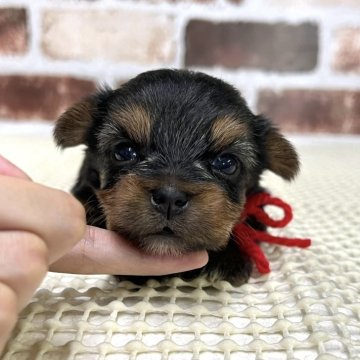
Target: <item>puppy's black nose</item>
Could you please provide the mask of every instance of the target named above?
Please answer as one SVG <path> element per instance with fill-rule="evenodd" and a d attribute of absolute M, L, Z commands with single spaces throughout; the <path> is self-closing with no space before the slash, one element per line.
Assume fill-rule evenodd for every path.
<path fill-rule="evenodd" d="M 151 193 L 151 203 L 156 210 L 160 213 L 164 215 L 169 220 L 173 217 L 180 214 L 187 208 L 188 202 L 188 195 L 185 193 L 172 186 L 166 186 L 161 188 L 153 190 Z"/>

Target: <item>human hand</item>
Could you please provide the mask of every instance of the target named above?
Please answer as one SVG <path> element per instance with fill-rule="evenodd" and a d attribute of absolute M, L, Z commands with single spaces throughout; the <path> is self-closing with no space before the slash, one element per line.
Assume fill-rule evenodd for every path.
<path fill-rule="evenodd" d="M 86 226 L 84 209 L 80 203 L 72 196 L 64 192 L 33 183 L 27 175 L 0 156 L 0 295 L 0 354 L 10 333 L 16 322 L 18 313 L 27 303 L 47 272 L 49 264 L 57 260 L 73 247 L 84 235 Z"/>
<path fill-rule="evenodd" d="M 179 258 L 167 256 L 162 257 L 145 255 L 118 235 L 110 231 L 89 226 L 85 227 L 84 210 L 77 200 L 64 192 L 33 183 L 26 174 L 0 156 L 0 324 L 0 353 L 17 319 L 17 314 L 27 303 L 50 267 L 51 271 L 85 274 L 160 275 L 185 271 L 205 265 L 208 259 L 207 252 L 195 252 Z"/>

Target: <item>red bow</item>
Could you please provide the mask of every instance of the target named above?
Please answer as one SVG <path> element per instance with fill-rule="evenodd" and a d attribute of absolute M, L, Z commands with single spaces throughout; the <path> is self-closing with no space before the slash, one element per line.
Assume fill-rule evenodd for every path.
<path fill-rule="evenodd" d="M 305 248 L 311 246 L 311 240 L 307 239 L 302 239 L 282 237 L 273 236 L 263 231 L 253 229 L 250 225 L 246 223 L 246 218 L 251 217 L 263 224 L 270 227 L 279 228 L 285 227 L 292 219 L 292 211 L 291 206 L 281 200 L 281 199 L 273 197 L 270 194 L 262 192 L 249 196 L 248 198 L 241 218 L 245 220 L 234 226 L 233 233 L 236 242 L 240 249 L 253 260 L 259 272 L 265 274 L 270 272 L 269 262 L 257 242 L 264 242 L 292 247 L 296 247 Z M 281 208 L 284 212 L 284 217 L 279 220 L 273 220 L 265 211 L 263 207 L 267 205 L 273 205 Z"/>

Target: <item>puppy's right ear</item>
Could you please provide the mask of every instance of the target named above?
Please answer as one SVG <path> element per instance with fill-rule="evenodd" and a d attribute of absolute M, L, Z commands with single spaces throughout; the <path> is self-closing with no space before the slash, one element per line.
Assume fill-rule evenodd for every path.
<path fill-rule="evenodd" d="M 87 132 L 92 123 L 92 114 L 94 110 L 94 105 L 91 96 L 77 103 L 72 106 L 61 115 L 57 121 L 54 131 L 54 137 L 57 144 L 59 146 L 62 148 L 70 147 L 86 143 Z"/>
<path fill-rule="evenodd" d="M 103 89 L 96 94 L 88 97 L 76 103 L 64 112 L 59 118 L 56 123 L 54 131 L 54 137 L 57 145 L 63 148 L 76 146 L 82 144 L 88 145 L 88 133 L 94 121 L 95 116 L 98 114 L 100 106 L 108 96 L 111 91 L 110 89 Z"/>

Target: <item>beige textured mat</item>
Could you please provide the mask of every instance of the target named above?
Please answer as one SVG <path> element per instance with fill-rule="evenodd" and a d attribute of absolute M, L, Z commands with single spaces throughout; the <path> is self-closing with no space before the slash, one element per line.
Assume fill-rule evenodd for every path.
<path fill-rule="evenodd" d="M 360 139 L 319 141 L 314 137 L 312 142 L 300 142 L 298 146 L 303 162 L 302 174 L 293 184 L 288 185 L 274 175 L 266 174 L 264 182 L 272 192 L 293 205 L 295 220 L 281 233 L 291 236 L 313 238 L 313 246 L 306 250 L 264 246 L 271 263 L 272 273 L 264 278 L 254 274 L 249 284 L 236 289 L 226 282 L 210 284 L 200 279 L 187 283 L 175 278 L 164 284 L 152 281 L 140 289 L 128 282 L 117 283 L 109 276 L 81 276 L 49 274 L 21 316 L 3 359 L 33 359 L 180 360 L 230 360 L 255 359 L 260 360 L 305 359 L 360 359 Z M 0 135 L 0 152 L 22 166 L 36 181 L 67 189 L 72 182 L 81 156 L 79 149 L 58 153 L 47 136 L 32 137 Z"/>

